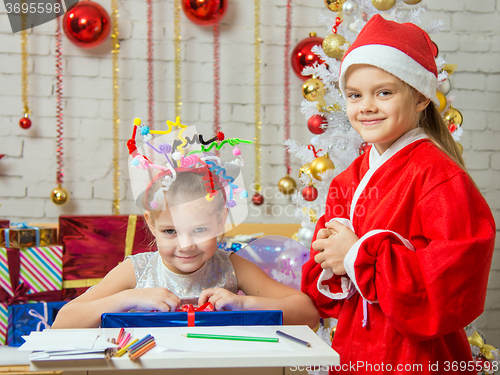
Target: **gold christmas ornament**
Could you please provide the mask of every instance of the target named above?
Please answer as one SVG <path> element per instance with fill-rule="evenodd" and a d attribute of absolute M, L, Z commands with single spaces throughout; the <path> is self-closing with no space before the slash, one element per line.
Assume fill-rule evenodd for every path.
<path fill-rule="evenodd" d="M 436 91 L 436 95 L 438 100 L 439 100 L 439 106 L 437 106 L 438 111 L 441 112 L 446 108 L 447 102 L 446 96 L 441 92 L 440 91 Z"/>
<path fill-rule="evenodd" d="M 342 10 L 343 4 L 346 1 L 344 0 L 324 0 L 324 2 L 327 8 L 330 10 L 334 12 L 338 12 Z"/>
<path fill-rule="evenodd" d="M 330 340 L 333 341 L 334 335 L 336 331 L 337 325 L 336 325 L 331 329 L 330 334 Z"/>
<path fill-rule="evenodd" d="M 302 175 L 305 174 L 311 177 L 311 163 L 306 163 L 300 168 L 299 173 L 299 178 L 302 178 Z"/>
<path fill-rule="evenodd" d="M 450 107 L 443 115 L 446 125 L 448 126 L 452 123 L 457 125 L 458 126 L 462 125 L 463 119 L 463 117 L 461 113 L 456 109 L 452 107 Z"/>
<path fill-rule="evenodd" d="M 326 55 L 330 57 L 334 58 L 340 61 L 344 57 L 345 50 L 341 49 L 341 48 L 346 42 L 345 38 L 341 35 L 337 34 L 331 34 L 324 38 L 322 43 L 322 47 Z"/>
<path fill-rule="evenodd" d="M 419 3 L 422 1 L 420 0 L 404 0 L 405 3 L 410 5 L 414 5 Z"/>
<path fill-rule="evenodd" d="M 396 1 L 397 0 L 371 0 L 372 4 L 377 10 L 382 11 L 386 11 L 390 9 L 395 5 Z"/>
<path fill-rule="evenodd" d="M 456 142 L 457 147 L 459 150 L 462 155 L 464 150 L 462 145 L 458 142 Z"/>
<path fill-rule="evenodd" d="M 58 205 L 62 205 L 66 204 L 69 200 L 70 196 L 69 192 L 63 187 L 60 184 L 58 187 L 52 190 L 51 195 L 51 199 L 54 204 Z"/>
<path fill-rule="evenodd" d="M 311 78 L 304 82 L 302 87 L 302 91 L 304 98 L 310 101 L 317 101 L 318 99 L 322 99 L 325 94 L 325 87 L 322 81 L 316 78 Z"/>
<path fill-rule="evenodd" d="M 286 176 L 280 179 L 278 183 L 278 188 L 282 194 L 288 195 L 293 194 L 295 191 L 297 186 L 296 182 L 293 178 L 288 175 L 286 175 Z"/>
<path fill-rule="evenodd" d="M 455 64 L 444 64 L 443 69 L 445 71 L 450 75 L 452 75 L 457 68 L 459 66 Z"/>
<path fill-rule="evenodd" d="M 311 163 L 311 167 L 310 168 L 312 176 L 316 179 L 321 181 L 322 179 L 320 175 L 320 174 L 324 173 L 328 170 L 333 169 L 331 170 L 335 169 L 335 166 L 333 162 L 328 156 L 328 154 L 323 155 L 325 156 L 318 157 Z"/>

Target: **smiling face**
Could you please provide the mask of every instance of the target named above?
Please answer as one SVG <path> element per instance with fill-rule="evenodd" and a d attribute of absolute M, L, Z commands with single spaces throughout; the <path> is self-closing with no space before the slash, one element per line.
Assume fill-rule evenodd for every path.
<path fill-rule="evenodd" d="M 156 239 L 158 250 L 165 266 L 173 272 L 180 274 L 189 274 L 201 268 L 206 261 L 212 257 L 217 248 L 217 235 L 222 232 L 225 216 L 215 215 L 209 201 L 197 200 L 164 210 L 153 219 L 149 211 L 144 214 L 152 232 Z"/>
<path fill-rule="evenodd" d="M 348 70 L 346 76 L 347 115 L 352 126 L 362 137 L 366 142 L 373 143 L 380 154 L 386 151 L 390 145 L 405 133 L 417 127 L 420 112 L 429 104 L 430 100 L 414 90 L 398 78 L 382 69 L 368 65 L 353 65 Z"/>

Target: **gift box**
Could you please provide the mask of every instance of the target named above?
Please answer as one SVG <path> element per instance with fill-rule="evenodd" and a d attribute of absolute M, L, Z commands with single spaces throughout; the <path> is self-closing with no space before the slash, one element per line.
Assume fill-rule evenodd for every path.
<path fill-rule="evenodd" d="M 224 237 L 218 244 L 218 248 L 222 250 L 229 251 L 237 252 L 246 246 L 250 243 L 258 239 L 257 237 L 263 235 L 263 233 L 255 233 L 257 234 L 245 235 L 237 235 L 233 237 Z"/>
<path fill-rule="evenodd" d="M 188 316 L 189 312 L 129 312 L 127 313 L 108 313 L 102 314 L 101 321 L 102 328 L 153 327 L 184 327 L 188 326 Z M 225 326 L 242 325 L 246 326 L 257 325 L 282 325 L 282 311 L 274 310 L 252 311 L 203 311 L 194 313 L 194 321 L 192 326 Z"/>
<path fill-rule="evenodd" d="M 58 312 L 67 302 L 50 302 L 46 303 L 29 303 L 14 305 L 10 305 L 9 311 L 7 343 L 9 346 L 20 347 L 25 341 L 21 336 L 28 335 L 33 331 L 41 331 L 46 328 L 50 328 L 53 323 Z"/>
<path fill-rule="evenodd" d="M 0 247 L 11 248 L 16 249 L 36 246 L 34 247 L 44 246 L 57 245 L 58 241 L 57 232 L 57 227 L 53 226 L 30 226 L 25 223 L 12 223 L 12 226 L 4 229 L 0 229 Z"/>
<path fill-rule="evenodd" d="M 58 246 L 51 246 L 49 247 L 36 247 L 17 249 L 0 248 L 0 344 L 5 343 L 6 339 L 7 329 L 6 331 L 8 312 L 7 306 L 21 302 L 25 302 L 29 300 L 40 301 L 61 301 L 62 277 L 62 247 Z"/>
<path fill-rule="evenodd" d="M 91 216 L 60 216 L 59 223 L 59 242 L 63 247 L 63 299 L 73 298 L 81 294 L 90 287 L 96 284 L 112 269 L 124 260 L 126 256 L 152 250 L 150 246 L 154 238 L 142 216 L 132 215 L 98 216 L 93 215 Z"/>
<path fill-rule="evenodd" d="M 0 228 L 9 228 L 10 226 L 10 221 L 8 220 L 0 220 Z"/>

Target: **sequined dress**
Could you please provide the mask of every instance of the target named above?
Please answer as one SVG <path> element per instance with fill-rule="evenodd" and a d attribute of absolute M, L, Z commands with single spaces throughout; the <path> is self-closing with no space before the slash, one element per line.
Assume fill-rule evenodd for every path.
<path fill-rule="evenodd" d="M 137 283 L 135 289 L 157 287 L 165 287 L 171 292 L 180 298 L 183 304 L 190 304 L 197 305 L 199 296 L 203 290 L 210 288 L 224 288 L 234 293 L 238 293 L 237 281 L 234 268 L 229 258 L 231 252 L 218 249 L 210 259 L 198 270 L 190 274 L 184 275 L 174 273 L 165 266 L 158 251 L 137 254 L 129 257 L 131 259 L 134 269 Z"/>

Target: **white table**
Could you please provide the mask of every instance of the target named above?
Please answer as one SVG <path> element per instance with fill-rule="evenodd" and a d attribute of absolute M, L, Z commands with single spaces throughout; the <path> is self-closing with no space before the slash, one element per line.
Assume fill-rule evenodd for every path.
<path fill-rule="evenodd" d="M 152 375 L 158 374 L 179 375 L 203 374 L 234 375 L 255 374 L 257 368 L 259 374 L 280 375 L 291 373 L 291 369 L 295 370 L 300 369 L 304 366 L 321 365 L 335 365 L 339 363 L 339 355 L 317 336 L 308 326 L 268 326 L 271 332 L 279 330 L 302 339 L 311 343 L 312 347 L 308 347 L 275 335 L 281 340 L 285 340 L 292 349 L 287 351 L 272 351 L 264 352 L 260 351 L 216 353 L 200 352 L 177 352 L 147 353 L 137 361 L 132 361 L 126 356 L 118 358 L 114 357 L 110 360 L 101 359 L 97 360 L 57 361 L 55 360 L 31 361 L 31 371 L 63 371 L 70 374 L 76 371 L 80 374 L 95 375 L 110 375 L 114 373 L 128 373 L 132 375 L 146 373 Z M 106 335 L 113 337 L 117 335 L 119 329 L 104 329 Z M 227 334 L 227 327 L 212 327 L 215 333 Z M 190 327 L 189 332 L 196 332 L 207 327 Z M 172 328 L 151 328 L 153 334 L 159 330 L 168 330 Z"/>

